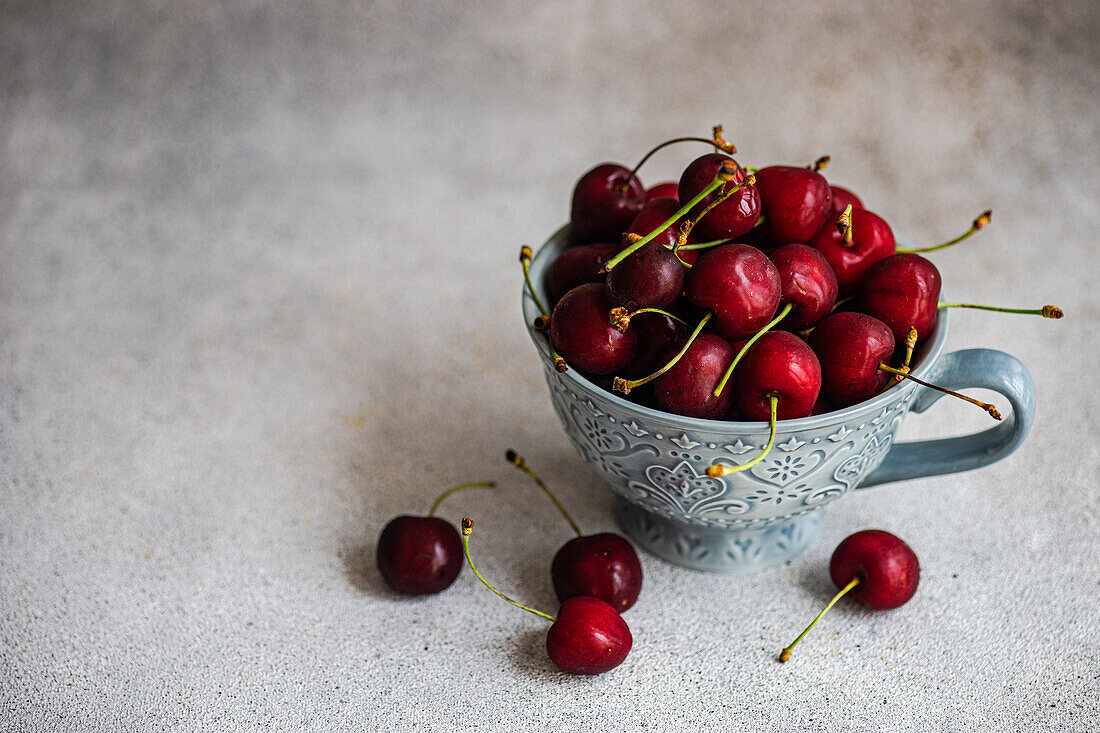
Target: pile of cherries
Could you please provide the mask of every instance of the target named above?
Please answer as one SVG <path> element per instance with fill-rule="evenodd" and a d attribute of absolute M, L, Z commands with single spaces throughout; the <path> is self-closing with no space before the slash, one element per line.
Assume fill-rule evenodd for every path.
<path fill-rule="evenodd" d="M 965 234 L 939 246 L 899 250 L 891 227 L 848 189 L 830 184 L 822 173 L 827 157 L 807 167 L 777 165 L 745 169 L 732 156 L 736 151 L 716 126 L 712 138 L 680 138 L 657 145 L 633 170 L 607 162 L 583 174 L 573 192 L 568 248 L 548 267 L 545 284 L 550 303 L 545 305 L 530 288 L 542 313 L 533 326 L 548 333 L 556 369 L 575 368 L 596 384 L 645 405 L 679 415 L 718 420 L 771 421 L 799 418 L 843 408 L 867 400 L 907 377 L 914 350 L 934 331 L 939 308 L 964 307 L 1061 317 L 1059 308 L 1013 309 L 940 302 L 941 276 L 934 263 L 919 254 L 956 244 L 988 224 L 992 212 L 981 213 Z M 690 162 L 677 183 L 662 183 L 646 190 L 636 171 L 655 152 L 672 143 L 694 141 L 717 148 Z M 957 395 L 1001 419 L 993 405 Z M 529 283 L 530 248 L 523 247 L 520 258 Z"/>

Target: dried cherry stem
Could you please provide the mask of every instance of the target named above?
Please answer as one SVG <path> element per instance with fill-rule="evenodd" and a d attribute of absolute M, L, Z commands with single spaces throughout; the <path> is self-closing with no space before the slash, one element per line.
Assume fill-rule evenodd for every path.
<path fill-rule="evenodd" d="M 996 420 L 1001 420 L 1002 417 L 998 410 L 991 404 L 980 401 L 955 391 L 944 388 L 924 381 L 915 377 L 900 369 L 896 369 L 884 363 L 880 363 L 878 369 L 895 375 L 899 375 L 905 379 L 909 379 L 921 385 L 948 395 L 954 396 L 960 399 L 980 407 L 988 413 Z"/>
<path fill-rule="evenodd" d="M 910 326 L 906 334 L 905 345 L 906 349 L 902 364 L 899 369 L 907 374 L 909 373 L 911 361 L 918 338 L 918 333 L 916 327 Z M 904 377 L 895 375 L 892 380 L 888 383 L 887 388 L 903 381 Z"/>
<path fill-rule="evenodd" d="M 769 438 L 761 453 L 746 463 L 734 466 L 729 466 L 725 464 L 715 464 L 708 467 L 706 471 L 707 475 L 716 478 L 747 470 L 761 461 L 768 455 L 774 444 L 776 435 L 777 419 L 778 395 L 772 393 L 768 395 L 770 404 L 769 433 Z"/>
<path fill-rule="evenodd" d="M 472 520 L 464 517 L 461 524 L 464 555 L 469 566 L 476 576 L 484 585 L 501 598 L 516 607 L 546 619 L 553 623 L 557 621 L 555 617 L 517 602 L 498 590 L 483 577 L 472 560 L 469 548 L 469 537 L 472 532 L 473 524 Z"/>
<path fill-rule="evenodd" d="M 896 253 L 922 253 L 940 250 L 954 245 L 963 241 L 990 223 L 992 210 L 986 210 L 975 219 L 969 229 L 961 235 L 949 241 L 933 246 L 921 248 L 898 248 Z"/>
<path fill-rule="evenodd" d="M 523 245 L 520 252 L 519 259 L 523 269 L 525 284 L 541 315 L 537 317 L 532 325 L 536 330 L 545 331 L 549 328 L 549 312 L 535 291 L 530 278 L 530 266 L 533 254 L 529 246 Z M 568 372 L 568 367 L 563 357 L 555 350 L 551 338 L 547 335 L 547 341 L 550 354 L 555 369 L 560 373 Z"/>
<path fill-rule="evenodd" d="M 671 145 L 683 142 L 700 142 L 713 147 L 731 156 L 737 153 L 736 147 L 723 138 L 723 128 L 720 124 L 713 127 L 713 128 L 713 135 L 712 139 L 690 136 L 675 138 L 661 143 L 645 154 L 623 182 L 617 184 L 620 191 L 625 191 L 632 180 L 636 177 L 639 170 L 653 155 L 662 149 Z"/>
<path fill-rule="evenodd" d="M 508 461 L 525 473 L 539 486 L 557 508 L 579 537 L 583 535 L 576 523 L 557 498 L 544 483 L 527 465 L 524 459 L 520 456 L 512 449 L 508 449 L 505 456 Z"/>
<path fill-rule="evenodd" d="M 809 168 L 814 171 L 818 172 L 825 169 L 831 160 L 831 156 L 825 155 L 818 158 Z"/>
<path fill-rule="evenodd" d="M 684 205 L 668 219 L 648 234 L 632 244 L 615 256 L 606 262 L 601 271 L 608 272 L 624 259 L 656 237 L 681 218 L 716 189 L 733 179 L 737 173 L 737 165 L 734 161 L 730 160 L 724 162 L 713 180 L 703 190 Z"/>
<path fill-rule="evenodd" d="M 1050 319 L 1061 319 L 1064 315 L 1062 309 L 1053 305 L 1045 305 L 1037 309 L 1027 309 L 1005 308 L 974 304 L 956 303 L 939 303 L 937 308 L 950 308 L 950 307 L 975 309 L 998 312 L 1018 314 L 1037 315 Z"/>
<path fill-rule="evenodd" d="M 667 311 L 653 307 L 649 307 L 638 309 L 632 312 L 625 308 L 621 307 L 616 307 L 611 310 L 609 316 L 610 324 L 621 332 L 625 332 L 628 328 L 633 318 L 638 315 L 646 313 L 656 313 L 664 315 L 686 326 L 690 325 L 683 319 Z"/>
<path fill-rule="evenodd" d="M 791 644 L 784 648 L 779 655 L 779 661 L 784 663 L 788 661 L 794 648 L 808 633 L 833 605 L 845 595 L 859 584 L 860 580 L 858 576 L 853 579 L 833 597 L 825 607 Z"/>
<path fill-rule="evenodd" d="M 696 224 L 709 212 L 717 206 L 724 202 L 739 191 L 746 186 L 754 185 L 756 181 L 755 175 L 750 173 L 742 181 L 729 191 L 726 191 L 712 201 L 695 217 L 682 223 L 676 242 L 673 247 L 673 252 L 675 253 L 686 244 L 687 237 Z"/>
<path fill-rule="evenodd" d="M 616 376 L 613 381 L 612 390 L 627 395 L 635 388 L 641 386 L 657 378 L 675 366 L 688 350 L 713 315 L 713 313 L 707 313 L 700 321 L 680 351 L 665 365 L 653 373 L 643 378 L 636 380 L 626 380 Z"/>
<path fill-rule="evenodd" d="M 495 482 L 489 481 L 483 482 L 469 482 L 457 485 L 443 492 L 433 503 L 428 513 L 429 518 L 434 515 L 442 501 L 452 494 L 468 488 L 493 488 L 496 486 Z"/>
<path fill-rule="evenodd" d="M 851 224 L 853 207 L 850 203 L 839 216 L 836 223 L 837 228 L 842 237 L 846 247 L 853 247 L 853 237 L 851 229 Z"/>
<path fill-rule="evenodd" d="M 720 397 L 722 392 L 742 357 L 759 338 L 769 331 L 783 319 L 794 307 L 794 303 L 787 303 L 776 317 L 753 335 L 740 350 L 727 369 L 719 383 L 713 392 L 714 397 Z"/>

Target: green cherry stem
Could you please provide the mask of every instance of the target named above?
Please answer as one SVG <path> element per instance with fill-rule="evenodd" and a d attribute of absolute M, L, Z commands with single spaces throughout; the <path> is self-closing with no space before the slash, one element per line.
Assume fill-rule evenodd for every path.
<path fill-rule="evenodd" d="M 938 308 L 966 308 L 1007 313 L 1033 315 L 1039 315 L 1045 318 L 1052 319 L 1059 319 L 1063 317 L 1064 313 L 1061 308 L 1053 305 L 1045 305 L 1038 309 L 1027 309 L 1005 308 L 982 305 L 961 303 L 939 303 Z"/>
<path fill-rule="evenodd" d="M 467 562 L 471 569 L 479 580 L 488 588 L 498 596 L 512 605 L 548 620 L 553 623 L 557 621 L 555 617 L 524 605 L 517 602 L 498 590 L 483 577 L 472 560 L 469 548 L 469 537 L 472 532 L 473 524 L 472 520 L 464 517 L 462 520 L 462 538 L 464 554 Z"/>
<path fill-rule="evenodd" d="M 518 455 L 514 450 L 508 449 L 505 456 L 506 460 L 525 473 L 539 486 L 557 508 L 579 537 L 583 535 L 576 523 L 557 498 L 544 483 L 527 465 L 523 457 Z"/>
<path fill-rule="evenodd" d="M 722 239 L 699 243 L 691 243 L 676 247 L 676 251 L 690 251 L 707 249 L 727 244 L 733 242 L 733 239 Z"/>
<path fill-rule="evenodd" d="M 530 278 L 530 266 L 533 254 L 530 246 L 522 245 L 519 258 L 523 269 L 525 284 L 533 300 L 540 311 L 542 320 L 537 317 L 534 326 L 536 330 L 543 331 L 547 330 L 549 326 L 549 312 L 535 291 Z M 564 359 L 555 349 L 548 333 L 547 341 L 551 358 L 556 371 L 563 373 L 569 370 Z"/>
<path fill-rule="evenodd" d="M 844 245 L 849 248 L 853 246 L 853 237 L 851 229 L 853 207 L 850 203 L 839 216 L 836 223 L 836 226 L 843 239 Z"/>
<path fill-rule="evenodd" d="M 659 226 L 649 233 L 623 250 L 604 264 L 603 271 L 608 272 L 628 256 L 652 240 L 681 218 L 716 189 L 733 179 L 737 172 L 737 165 L 733 160 L 725 161 L 713 180 L 704 189 Z"/>
<path fill-rule="evenodd" d="M 903 378 L 911 380 L 921 385 L 945 394 L 951 395 L 982 408 L 992 417 L 997 420 L 1001 420 L 1002 417 L 998 410 L 991 404 L 980 401 L 955 391 L 938 386 L 919 379 L 903 370 L 894 368 L 884 363 L 880 363 L 878 369 Z"/>
<path fill-rule="evenodd" d="M 825 614 L 828 611 L 845 595 L 859 584 L 860 579 L 858 576 L 853 579 L 833 597 L 825 607 L 791 644 L 783 649 L 779 656 L 779 661 L 784 663 L 788 661 L 794 648 L 808 633 Z"/>
<path fill-rule="evenodd" d="M 716 478 L 747 470 L 761 461 L 768 455 L 775 442 L 777 422 L 778 395 L 773 393 L 768 395 L 770 404 L 769 433 L 769 438 L 761 454 L 758 455 L 746 463 L 734 466 L 723 464 L 715 464 L 708 467 L 705 473 L 709 476 Z"/>
<path fill-rule="evenodd" d="M 712 394 L 719 398 L 732 374 L 742 357 L 757 340 L 781 321 L 794 307 L 794 303 L 787 303 L 776 317 L 752 336 L 741 349 L 735 357 Z"/>
<path fill-rule="evenodd" d="M 646 313 L 656 313 L 664 315 L 680 323 L 685 326 L 691 326 L 686 321 L 672 313 L 655 307 L 640 308 L 632 312 L 625 308 L 621 307 L 612 308 L 609 315 L 610 326 L 611 325 L 621 332 L 625 332 L 628 328 L 633 318 L 638 315 Z"/>
<path fill-rule="evenodd" d="M 898 248 L 896 253 L 922 253 L 935 251 L 947 248 L 963 241 L 986 226 L 991 221 L 992 210 L 986 210 L 975 219 L 969 229 L 961 235 L 949 241 L 933 246 L 921 248 Z"/>
<path fill-rule="evenodd" d="M 635 388 L 643 385 L 659 377 L 675 366 L 688 350 L 713 315 L 712 313 L 707 313 L 700 321 L 680 351 L 665 365 L 653 373 L 643 378 L 636 380 L 626 380 L 616 376 L 613 382 L 612 389 L 625 395 L 630 393 Z"/>
<path fill-rule="evenodd" d="M 683 142 L 700 142 L 714 147 L 727 155 L 734 155 L 737 151 L 735 146 L 723 139 L 723 128 L 720 124 L 713 128 L 713 138 L 709 139 L 700 137 L 688 136 L 671 139 L 661 143 L 645 154 L 635 167 L 631 171 L 629 176 L 619 185 L 621 190 L 626 190 L 632 180 L 636 177 L 639 170 L 655 153 L 671 145 Z"/>
<path fill-rule="evenodd" d="M 442 501 L 452 494 L 468 488 L 493 488 L 496 486 L 495 482 L 489 481 L 483 482 L 471 482 L 460 484 L 449 489 L 442 493 L 435 501 L 432 505 L 428 513 L 429 518 L 434 515 Z"/>
<path fill-rule="evenodd" d="M 910 326 L 907 332 L 905 342 L 905 352 L 903 360 L 899 370 L 907 374 L 910 372 L 910 366 L 916 343 L 918 339 L 918 333 L 916 327 Z M 903 381 L 904 377 L 895 375 L 888 382 L 883 391 Z"/>
<path fill-rule="evenodd" d="M 674 254 L 686 243 L 687 237 L 699 221 L 708 213 L 717 206 L 723 203 L 746 186 L 755 185 L 755 174 L 748 174 L 742 181 L 733 188 L 717 196 L 695 217 L 682 223 L 676 242 L 673 247 Z"/>

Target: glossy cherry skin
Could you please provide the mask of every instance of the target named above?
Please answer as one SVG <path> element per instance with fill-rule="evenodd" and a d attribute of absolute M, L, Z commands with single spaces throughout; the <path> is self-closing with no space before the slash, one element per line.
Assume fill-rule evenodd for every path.
<path fill-rule="evenodd" d="M 732 361 L 736 353 L 728 341 L 714 334 L 703 331 L 695 340 L 681 359 L 670 369 L 652 382 L 654 398 L 661 410 L 690 417 L 721 420 L 730 417 L 733 389 L 726 388 L 718 398 L 713 393 Z"/>
<path fill-rule="evenodd" d="M 581 371 L 596 374 L 609 374 L 625 368 L 634 357 L 636 346 L 636 335 L 628 328 L 624 333 L 610 325 L 610 315 L 611 306 L 606 297 L 604 284 L 588 283 L 570 290 L 556 305 L 551 316 L 550 332 L 552 344 L 569 365 Z"/>
<path fill-rule="evenodd" d="M 836 278 L 830 265 L 818 250 L 803 244 L 788 244 L 775 249 L 769 256 L 779 273 L 781 282 L 781 302 L 794 304 L 793 310 L 778 324 L 780 328 L 795 331 L 802 331 L 815 325 L 830 313 L 836 301 L 838 289 Z"/>
<path fill-rule="evenodd" d="M 754 226 L 760 215 L 761 209 L 760 195 L 755 186 L 746 186 L 710 211 L 698 221 L 693 230 L 699 241 L 709 241 L 737 237 L 747 232 Z M 721 153 L 710 153 L 695 159 L 682 173 L 678 188 L 678 200 L 686 204 L 711 183 L 724 163 L 733 159 Z M 712 201 L 741 183 L 747 174 L 738 164 L 735 179 L 728 182 L 707 197 L 689 212 L 688 217 L 694 218 Z"/>
<path fill-rule="evenodd" d="M 848 205 L 852 206 L 853 210 L 865 208 L 858 196 L 848 189 L 840 186 L 831 185 L 834 220 L 845 210 Z"/>
<path fill-rule="evenodd" d="M 821 174 L 810 169 L 790 166 L 769 166 L 756 172 L 756 186 L 760 192 L 764 214 L 767 218 L 766 226 L 775 245 L 791 243 L 808 243 L 832 215 L 832 197 L 830 185 Z"/>
<path fill-rule="evenodd" d="M 637 177 L 629 179 L 629 183 L 624 186 L 631 172 L 622 166 L 614 163 L 605 163 L 597 166 L 583 175 L 574 188 L 571 210 L 571 238 L 574 243 L 586 243 L 600 241 L 617 241 L 641 209 L 646 199 L 644 186 Z"/>
<path fill-rule="evenodd" d="M 917 328 L 918 343 L 928 337 L 936 325 L 942 280 L 940 274 L 934 264 L 920 255 L 911 253 L 900 253 L 880 260 L 867 271 L 860 285 L 859 304 L 862 311 L 881 320 L 891 329 L 897 342 L 904 343 L 910 326 Z"/>
<path fill-rule="evenodd" d="M 896 242 L 890 226 L 874 213 L 862 208 L 852 212 L 852 244 L 849 246 L 831 221 L 810 240 L 810 245 L 822 252 L 837 277 L 839 297 L 844 297 L 854 293 L 861 278 L 874 263 L 896 253 Z"/>
<path fill-rule="evenodd" d="M 670 360 L 682 346 L 690 334 L 691 329 L 680 322 L 660 313 L 643 313 L 632 318 L 628 328 L 636 333 L 637 344 L 634 358 L 620 375 L 627 379 L 639 379 L 654 372 Z"/>
<path fill-rule="evenodd" d="M 778 270 L 763 252 L 748 245 L 733 243 L 707 250 L 689 271 L 685 286 L 685 294 L 688 302 L 714 312 L 713 330 L 727 340 L 738 340 L 750 337 L 774 317 L 779 304 L 782 286 Z"/>
<path fill-rule="evenodd" d="M 656 184 L 648 189 L 646 193 L 646 198 L 647 202 L 655 198 L 664 197 L 669 197 L 678 201 L 678 183 L 670 181 Z"/>
<path fill-rule="evenodd" d="M 644 236 L 656 229 L 675 214 L 681 206 L 673 197 L 658 197 L 648 201 L 626 230 L 627 232 Z M 651 241 L 671 248 L 676 243 L 683 219 L 666 228 Z M 686 250 L 679 254 L 681 261 L 692 264 L 698 259 L 698 250 Z M 688 242 L 697 241 L 693 234 L 688 237 Z"/>
<path fill-rule="evenodd" d="M 621 246 L 616 243 L 594 243 L 565 249 L 547 269 L 545 284 L 551 307 L 555 304 L 570 290 L 579 285 L 587 283 L 604 283 L 607 277 L 599 271 L 607 261 L 621 250 Z"/>
<path fill-rule="evenodd" d="M 818 397 L 822 381 L 821 369 L 817 357 L 807 344 L 792 333 L 784 331 L 771 331 L 759 337 L 735 369 L 735 400 L 743 420 L 770 420 L 770 394 L 778 395 L 777 420 L 794 419 L 809 416 Z"/>
<path fill-rule="evenodd" d="M 643 577 L 641 564 L 633 545 L 622 536 L 614 533 L 602 533 L 574 538 L 561 547 L 553 558 L 551 569 L 552 582 L 559 601 L 564 601 L 575 596 L 590 596 L 604 601 L 621 613 L 633 606 L 641 591 Z"/>
<path fill-rule="evenodd" d="M 622 663 L 632 648 L 632 636 L 628 626 L 612 606 L 597 598 L 579 596 L 568 599 L 560 605 L 557 619 L 549 629 L 546 639 L 546 647 L 549 658 L 562 670 L 573 674 L 594 675 L 609 671 Z"/>
<path fill-rule="evenodd" d="M 450 586 L 458 576 L 464 564 L 463 545 L 458 531 L 450 522 L 438 517 L 401 515 L 391 520 L 384 528 L 378 540 L 376 560 L 380 573 L 389 586 L 397 592 L 409 595 L 421 595 L 438 593 Z"/>
<path fill-rule="evenodd" d="M 681 295 L 685 278 L 685 267 L 671 250 L 655 242 L 650 242 L 628 256 L 607 274 L 606 289 L 608 299 L 612 306 L 624 307 L 631 311 L 646 307 L 666 308 L 674 303 Z"/>
<path fill-rule="evenodd" d="M 839 408 L 862 402 L 880 393 L 891 375 L 879 369 L 879 364 L 890 362 L 895 346 L 895 338 L 886 324 L 866 314 L 855 312 L 837 312 L 825 318 L 810 335 L 809 344 L 819 359 L 822 376 L 822 393 L 827 400 Z"/>
<path fill-rule="evenodd" d="M 913 551 L 903 540 L 888 532 L 881 530 L 864 530 L 850 535 L 836 547 L 830 561 L 830 576 L 837 587 L 842 588 L 857 577 L 861 580 L 848 594 L 871 609 L 884 610 L 898 607 L 910 600 L 917 590 L 920 572 L 918 559 Z"/>

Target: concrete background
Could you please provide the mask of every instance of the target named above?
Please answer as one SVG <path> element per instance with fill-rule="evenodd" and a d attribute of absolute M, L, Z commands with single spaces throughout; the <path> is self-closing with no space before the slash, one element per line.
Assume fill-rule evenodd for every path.
<path fill-rule="evenodd" d="M 871 2 L 317 3 L 110 2 L 0 4 L 0 730 L 714 730 L 1089 730 L 1100 716 L 1100 419 L 1096 236 L 1100 223 L 1100 6 L 1092 2 L 875 3 Z M 829 178 L 852 188 L 914 243 L 952 237 L 989 205 L 995 221 L 968 244 L 935 255 L 952 298 L 1011 305 L 1063 305 L 1063 322 L 959 312 L 948 347 L 993 346 L 1020 356 L 1038 381 L 1039 411 L 1032 437 L 1011 459 L 975 473 L 908 482 L 847 497 L 834 507 L 819 543 L 789 565 L 752 577 L 706 577 L 645 557 L 646 589 L 628 618 L 637 644 L 624 666 L 595 680 L 561 676 L 542 652 L 543 623 L 496 600 L 467 571 L 445 595 L 420 601 L 394 597 L 375 574 L 373 541 L 392 515 L 423 511 L 444 487 L 465 480 L 497 478 L 501 489 L 454 497 L 442 514 L 479 520 L 475 544 L 483 571 L 514 595 L 553 611 L 547 564 L 569 529 L 500 456 L 509 445 L 526 454 L 589 531 L 612 527 L 611 499 L 570 448 L 556 422 L 519 314 L 518 245 L 539 243 L 566 218 L 574 179 L 603 159 L 632 163 L 651 145 L 672 135 L 705 133 L 720 121 L 750 166 L 834 156 Z M 785 666 L 774 657 L 832 594 L 824 565 L 838 540 L 865 526 L 893 530 L 915 547 L 924 568 L 919 594 L 903 609 L 877 614 L 841 603 Z M 905 426 L 908 436 L 958 434 L 986 426 L 979 410 L 943 403 Z M 675 176 L 698 149 L 665 151 L 643 174 L 649 183 Z"/>

